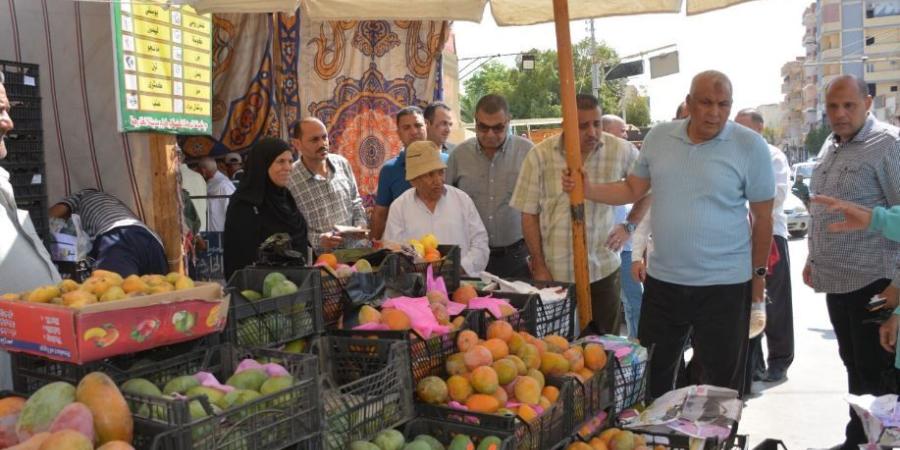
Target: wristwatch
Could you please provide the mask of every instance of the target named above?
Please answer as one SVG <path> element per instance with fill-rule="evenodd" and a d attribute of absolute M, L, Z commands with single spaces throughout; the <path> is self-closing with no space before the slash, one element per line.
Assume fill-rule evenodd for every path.
<path fill-rule="evenodd" d="M 631 234 L 635 231 L 636 227 L 636 225 L 632 223 L 626 221 L 621 224 L 623 226 L 627 233 Z"/>
<path fill-rule="evenodd" d="M 765 278 L 768 272 L 768 270 L 766 266 L 759 266 L 761 267 L 754 268 L 753 271 L 754 275 L 758 277 Z"/>

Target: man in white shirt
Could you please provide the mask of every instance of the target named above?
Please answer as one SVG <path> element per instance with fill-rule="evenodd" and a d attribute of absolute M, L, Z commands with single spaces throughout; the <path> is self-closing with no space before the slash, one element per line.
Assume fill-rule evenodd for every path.
<path fill-rule="evenodd" d="M 208 215 L 207 230 L 213 232 L 220 232 L 224 231 L 225 219 L 228 203 L 228 197 L 235 192 L 236 188 L 230 179 L 224 174 L 218 170 L 217 165 L 214 159 L 207 157 L 203 157 L 199 163 L 199 172 L 203 176 L 207 183 L 207 195 L 210 197 L 208 201 Z"/>
<path fill-rule="evenodd" d="M 779 256 L 778 262 L 771 266 L 766 281 L 767 291 L 770 301 L 766 305 L 766 324 L 764 332 L 767 345 L 767 359 L 763 359 L 761 341 L 762 335 L 751 340 L 748 365 L 751 378 L 747 384 L 748 389 L 751 381 L 777 382 L 786 378 L 786 372 L 794 358 L 794 343 L 790 267 L 787 241 L 788 237 L 787 220 L 783 205 L 790 190 L 788 161 L 783 152 L 776 147 L 769 145 L 775 177 L 776 191 L 773 206 L 773 243 L 777 248 Z M 748 108 L 739 111 L 735 118 L 735 122 L 762 134 L 765 124 L 762 116 L 756 109 Z"/>
<path fill-rule="evenodd" d="M 0 226 L 0 293 L 16 293 L 32 289 L 43 285 L 56 284 L 60 279 L 58 272 L 41 240 L 38 236 L 30 218 L 26 212 L 18 210 L 8 172 L 0 167 Z M 4 159 L 8 153 L 5 144 L 5 135 L 13 129 L 14 124 L 9 115 L 10 105 L 3 82 L 3 73 L 0 71 L 0 159 Z M 12 389 L 9 355 L 0 349 L 0 390 Z"/>
<path fill-rule="evenodd" d="M 413 186 L 399 196 L 390 206 L 384 237 L 386 241 L 405 242 L 430 233 L 436 236 L 441 244 L 460 246 L 462 271 L 467 275 L 476 276 L 487 267 L 489 256 L 488 235 L 478 212 L 471 198 L 460 189 L 444 184 L 444 174 L 447 166 L 442 160 L 439 147 L 431 141 L 417 141 L 408 146 L 405 153 L 406 178 Z"/>

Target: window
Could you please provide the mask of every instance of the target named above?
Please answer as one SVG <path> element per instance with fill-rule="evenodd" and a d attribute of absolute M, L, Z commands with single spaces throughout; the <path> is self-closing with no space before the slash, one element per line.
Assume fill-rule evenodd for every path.
<path fill-rule="evenodd" d="M 896 85 L 894 85 L 890 87 L 890 92 L 898 92 L 898 86 Z"/>
<path fill-rule="evenodd" d="M 876 88 L 876 84 L 872 83 L 867 83 L 869 95 L 870 95 L 874 97 L 876 96 L 877 89 Z"/>
<path fill-rule="evenodd" d="M 873 36 L 869 37 L 867 37 L 865 42 L 866 42 L 865 46 L 870 46 L 875 44 L 875 37 Z"/>

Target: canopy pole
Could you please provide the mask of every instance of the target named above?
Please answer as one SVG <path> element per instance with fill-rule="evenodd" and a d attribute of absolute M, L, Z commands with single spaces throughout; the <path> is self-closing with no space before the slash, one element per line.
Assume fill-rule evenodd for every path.
<path fill-rule="evenodd" d="M 158 133 L 149 133 L 148 137 L 150 150 L 152 177 L 154 217 L 154 229 L 161 239 L 163 243 L 170 271 L 185 274 L 183 251 L 182 218 L 179 202 L 181 195 L 177 180 L 178 162 L 175 152 L 175 137 L 171 135 Z"/>
<path fill-rule="evenodd" d="M 579 320 L 579 331 L 584 329 L 592 319 L 590 284 L 586 246 L 583 179 L 580 175 L 582 170 L 582 160 L 579 140 L 573 58 L 569 24 L 568 0 L 553 0 L 554 16 L 556 34 L 560 84 L 560 93 L 562 102 L 564 143 L 566 150 L 567 165 L 571 173 L 575 174 L 575 188 L 570 194 L 570 202 L 572 225 L 574 270 L 577 298 L 577 308 Z"/>

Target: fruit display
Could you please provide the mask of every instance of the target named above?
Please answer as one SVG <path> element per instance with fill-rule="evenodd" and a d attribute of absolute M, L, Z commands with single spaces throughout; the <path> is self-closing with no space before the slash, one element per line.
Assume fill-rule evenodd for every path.
<path fill-rule="evenodd" d="M 349 450 L 505 450 L 512 447 L 510 439 L 503 439 L 499 436 L 493 435 L 488 431 L 484 431 L 482 435 L 476 436 L 471 436 L 461 432 L 457 433 L 446 433 L 442 428 L 448 427 L 452 428 L 454 424 L 448 424 L 420 419 L 416 419 L 413 423 L 406 425 L 406 434 L 394 429 L 388 429 L 378 432 L 371 441 L 355 441 L 350 444 Z M 429 431 L 441 436 L 430 435 Z"/>
<path fill-rule="evenodd" d="M 303 269 L 289 269 L 277 271 L 255 268 L 248 268 L 235 273 L 229 283 L 229 289 L 233 294 L 226 331 L 227 340 L 240 346 L 247 347 L 269 346 L 315 334 L 322 330 L 321 307 L 321 291 L 311 285 L 316 282 L 312 273 Z"/>
<path fill-rule="evenodd" d="M 628 430 L 624 430 L 617 428 L 608 428 L 586 442 L 576 441 L 567 446 L 565 450 L 668 450 L 669 447 L 661 445 L 649 445 L 643 435 Z"/>
<path fill-rule="evenodd" d="M 415 262 L 429 262 L 427 263 L 438 261 L 442 258 L 442 256 L 438 248 L 439 244 L 438 238 L 433 234 L 429 233 L 424 235 L 418 239 L 410 239 L 406 244 L 415 252 Z"/>
<path fill-rule="evenodd" d="M 38 450 L 77 449 L 92 450 L 133 449 L 132 444 L 134 422 L 123 395 L 108 376 L 100 372 L 92 372 L 81 379 L 77 386 L 64 382 L 49 383 L 32 394 L 28 399 L 12 396 L 0 399 L 0 447 L 12 450 Z"/>
<path fill-rule="evenodd" d="M 18 300 L 39 303 L 50 303 L 78 309 L 91 304 L 124 300 L 140 296 L 183 290 L 194 287 L 194 281 L 187 276 L 174 272 L 164 275 L 131 275 L 125 278 L 113 272 L 104 270 L 94 270 L 90 277 L 80 284 L 70 279 L 64 280 L 55 285 L 48 285 L 39 287 L 27 292 L 3 294 L 0 298 L 7 300 Z"/>
<path fill-rule="evenodd" d="M 353 273 L 372 273 L 373 269 L 369 261 L 361 258 L 351 265 L 339 263 L 337 256 L 331 253 L 320 254 L 314 263 L 314 267 L 318 267 L 332 275 L 340 279 L 346 279 L 353 275 Z"/>

